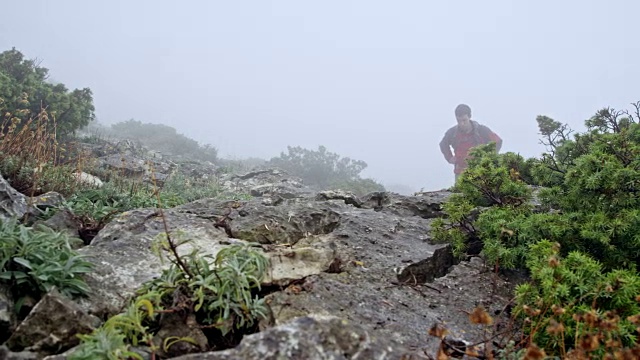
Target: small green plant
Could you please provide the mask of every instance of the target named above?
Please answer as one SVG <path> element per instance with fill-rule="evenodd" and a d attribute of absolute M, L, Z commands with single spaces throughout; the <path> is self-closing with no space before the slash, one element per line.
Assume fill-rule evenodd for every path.
<path fill-rule="evenodd" d="M 142 360 L 143 358 L 140 354 L 130 350 L 125 341 L 126 336 L 113 327 L 102 326 L 89 335 L 78 335 L 83 344 L 75 349 L 68 357 L 69 360 L 92 360 L 96 359 L 111 360 L 133 359 Z"/>
<path fill-rule="evenodd" d="M 153 340 L 153 334 L 149 330 L 149 325 L 157 316 L 156 309 L 159 303 L 158 293 L 147 293 L 131 302 L 124 312 L 111 317 L 99 328 L 88 334 L 77 335 L 81 341 L 81 345 L 77 347 L 69 357 L 69 360 L 111 359 L 115 360 L 132 358 L 142 360 L 143 356 L 131 350 L 129 346 L 147 345 L 153 353 L 159 349 Z"/>
<path fill-rule="evenodd" d="M 28 296 L 38 299 L 54 287 L 64 295 L 71 297 L 86 295 L 90 290 L 82 278 L 83 274 L 92 271 L 92 265 L 72 249 L 67 236 L 45 227 L 31 228 L 19 224 L 16 219 L 0 221 L 0 281 L 11 286 L 18 310 L 24 299 Z"/>
<path fill-rule="evenodd" d="M 163 262 L 166 257 L 171 263 L 167 269 L 163 271 L 160 277 L 146 283 L 137 291 L 136 296 L 125 312 L 112 317 L 100 328 L 91 334 L 82 336 L 82 343 L 70 358 L 75 360 L 86 359 L 113 359 L 124 355 L 140 359 L 138 354 L 132 352 L 129 346 L 146 345 L 154 355 L 159 352 L 166 351 L 175 343 L 181 341 L 196 343 L 194 339 L 171 337 L 162 340 L 162 344 L 155 342 L 153 329 L 158 329 L 161 325 L 157 314 L 177 313 L 182 314 L 193 314 L 202 329 L 216 329 L 219 335 L 211 335 L 217 339 L 225 339 L 227 343 L 235 343 L 230 337 L 234 337 L 238 331 L 242 334 L 255 326 L 256 321 L 266 317 L 268 310 L 264 300 L 252 292 L 260 289 L 260 281 L 266 273 L 268 264 L 267 258 L 249 245 L 232 245 L 221 250 L 215 257 L 199 255 L 196 249 L 186 255 L 179 255 L 178 247 L 189 242 L 180 232 L 172 238 L 163 232 L 156 239 L 153 249 Z M 212 344 L 211 347 L 224 347 L 220 344 Z"/>
<path fill-rule="evenodd" d="M 206 255 L 202 256 L 195 250 L 186 256 L 178 257 L 176 247 L 186 242 L 182 241 L 173 246 L 166 236 L 157 244 L 164 252 L 174 254 L 171 267 L 165 271 L 161 277 L 148 283 L 142 288 L 141 293 L 150 292 L 160 292 L 165 306 L 180 311 L 186 310 L 195 312 L 203 323 L 219 329 L 224 337 L 231 330 L 254 326 L 254 320 L 266 317 L 267 311 L 264 299 L 252 296 L 252 290 L 260 290 L 260 282 L 267 270 L 268 262 L 266 257 L 249 245 L 235 245 L 224 248 L 214 257 Z M 181 289 L 186 290 L 186 295 L 193 307 L 185 309 L 179 307 L 186 305 L 173 303 L 174 292 Z"/>

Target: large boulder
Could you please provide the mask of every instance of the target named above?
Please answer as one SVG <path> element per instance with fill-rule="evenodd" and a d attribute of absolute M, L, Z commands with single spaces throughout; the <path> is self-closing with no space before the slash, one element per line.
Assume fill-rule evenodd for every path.
<path fill-rule="evenodd" d="M 270 264 L 268 274 L 262 281 L 270 310 L 269 318 L 261 322 L 262 333 L 246 337 L 245 344 L 233 350 L 202 355 L 212 359 L 241 358 L 270 358 L 279 354 L 291 354 L 316 358 L 314 347 L 330 354 L 344 352 L 343 358 L 366 358 L 371 345 L 377 351 L 390 350 L 379 358 L 393 358 L 406 348 L 410 351 L 424 348 L 434 355 L 441 339 L 428 337 L 429 329 L 436 323 L 445 324 L 452 338 L 462 344 L 480 341 L 483 335 L 481 329 L 472 325 L 466 314 L 481 304 L 496 314 L 506 303 L 506 295 L 513 285 L 497 277 L 477 260 L 456 264 L 449 245 L 434 243 L 429 236 L 431 223 L 441 212 L 440 205 L 451 193 L 443 192 L 413 197 L 381 193 L 359 199 L 343 194 L 332 193 L 266 202 L 261 198 L 244 201 L 199 200 L 160 212 L 155 209 L 138 209 L 120 214 L 102 229 L 89 245 L 79 250 L 95 264 L 95 272 L 86 275 L 93 294 L 79 302 L 84 311 L 102 317 L 120 311 L 125 303 L 144 282 L 159 276 L 170 262 L 161 262 L 152 249 L 153 240 L 164 231 L 165 221 L 173 237 L 192 240 L 178 249 L 184 255 L 196 247 L 202 255 L 214 255 L 231 244 L 241 243 L 253 246 L 268 257 Z M 306 348 L 299 353 L 292 345 L 296 338 Z M 360 341 L 342 339 L 360 331 Z M 334 316 L 341 319 L 320 321 L 321 316 Z M 314 331 L 293 331 L 301 326 L 307 326 Z M 388 347 L 375 347 L 379 341 L 385 341 Z"/>
<path fill-rule="evenodd" d="M 236 210 L 237 202 L 222 202 L 209 199 L 205 199 L 164 211 L 162 214 L 154 209 L 138 209 L 121 214 L 104 227 L 89 245 L 78 251 L 95 264 L 95 270 L 85 277 L 93 292 L 88 298 L 80 300 L 84 309 L 92 314 L 101 315 L 113 313 L 122 307 L 127 299 L 145 282 L 159 276 L 169 265 L 168 261 L 162 262 L 152 250 L 152 245 L 158 235 L 165 232 L 163 217 L 168 225 L 171 236 L 178 240 L 191 240 L 178 248 L 179 254 L 184 255 L 197 248 L 200 254 L 215 256 L 220 250 L 233 244 L 250 244 L 246 239 L 229 237 L 223 224 L 229 213 Z M 261 247 L 259 243 L 254 243 L 257 249 L 263 252 L 271 264 L 268 274 L 263 280 L 264 285 L 286 285 L 291 281 L 329 270 L 338 255 L 332 237 L 322 237 L 311 243 L 303 243 L 293 246 L 279 246 Z M 260 217 L 261 213 L 255 212 L 256 219 L 247 226 L 248 231 L 262 219 L 265 225 L 269 219 Z M 238 233 L 243 234 L 244 228 L 239 228 Z"/>
<path fill-rule="evenodd" d="M 203 199 L 164 211 L 164 216 L 172 234 L 193 240 L 181 249 L 182 255 L 196 246 L 202 254 L 214 254 L 233 243 L 251 243 L 270 259 L 271 268 L 263 281 L 263 285 L 280 285 L 285 291 L 276 291 L 267 297 L 273 314 L 265 326 L 280 325 L 294 318 L 311 314 L 329 314 L 343 317 L 399 342 L 415 346 L 425 343 L 427 330 L 435 323 L 447 318 L 461 329 L 469 324 L 455 303 L 447 304 L 445 298 L 451 289 L 441 286 L 430 288 L 427 284 L 438 281 L 450 271 L 454 261 L 449 244 L 433 244 L 428 236 L 431 220 L 409 212 L 395 213 L 362 208 L 345 203 L 344 199 L 324 200 L 312 197 L 285 201 L 276 206 L 266 205 L 259 199 L 248 201 L 222 201 Z M 99 315 L 119 309 L 125 299 L 146 281 L 158 276 L 168 263 L 161 263 L 151 250 L 152 239 L 165 230 L 160 213 L 153 209 L 140 209 L 122 214 L 110 222 L 87 247 L 79 250 L 95 262 L 96 271 L 87 276 L 94 293 L 82 304 L 87 311 Z M 490 295 L 491 289 L 474 289 L 472 299 L 483 299 Z M 470 272 L 470 278 L 476 281 L 481 274 Z"/>

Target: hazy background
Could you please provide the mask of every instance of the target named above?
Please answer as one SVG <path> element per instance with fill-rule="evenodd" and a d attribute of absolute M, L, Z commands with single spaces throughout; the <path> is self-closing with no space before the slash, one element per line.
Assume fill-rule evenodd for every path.
<path fill-rule="evenodd" d="M 91 87 L 99 121 L 108 124 L 130 119 L 170 125 L 191 138 L 218 146 L 221 156 L 271 158 L 293 144 L 313 149 L 322 144 L 337 154 L 367 161 L 369 166 L 362 175 L 370 176 L 387 185 L 397 183 L 433 191 L 453 184 L 452 167 L 442 159 L 438 144 L 445 130 L 455 124 L 453 110 L 460 101 L 471 105 L 474 119 L 489 126 L 504 138 L 503 150 L 537 157 L 544 148 L 539 144 L 535 116 L 543 113 L 582 131 L 583 121 L 604 105 L 627 109 L 629 103 L 640 99 L 639 2 L 635 1 L 365 1 L 115 1 L 56 1 L 0 0 L 0 52 L 15 47 L 28 57 L 41 59 L 53 78 L 72 88 Z"/>

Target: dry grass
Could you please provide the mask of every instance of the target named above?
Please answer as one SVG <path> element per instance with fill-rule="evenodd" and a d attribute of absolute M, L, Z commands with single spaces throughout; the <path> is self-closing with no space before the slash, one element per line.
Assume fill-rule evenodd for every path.
<path fill-rule="evenodd" d="M 14 114 L 7 112 L 3 114 L 0 126 L 0 172 L 17 191 L 32 197 L 51 191 L 56 191 L 64 195 L 73 193 L 79 184 L 74 175 L 74 171 L 79 171 L 87 160 L 83 157 L 77 157 L 71 161 L 65 160 L 65 155 L 70 149 L 70 144 L 65 145 L 60 143 L 56 135 L 57 125 L 54 117 L 50 117 L 45 108 L 34 116 L 30 116 L 27 109 L 20 109 Z M 25 117 L 29 116 L 27 120 L 23 121 Z"/>

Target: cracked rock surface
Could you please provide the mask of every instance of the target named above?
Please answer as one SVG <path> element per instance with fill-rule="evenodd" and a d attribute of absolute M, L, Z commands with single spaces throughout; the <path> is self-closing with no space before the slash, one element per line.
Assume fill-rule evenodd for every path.
<path fill-rule="evenodd" d="M 224 201 L 206 198 L 162 211 L 172 237 L 191 241 L 177 248 L 180 254 L 188 254 L 196 247 L 202 255 L 215 255 L 224 248 L 237 243 L 249 244 L 265 254 L 270 264 L 267 275 L 262 279 L 263 291 L 270 309 L 270 317 L 260 323 L 261 332 L 246 336 L 238 347 L 228 350 L 183 356 L 182 359 L 270 359 L 291 358 L 324 359 L 397 359 L 404 355 L 418 356 L 425 348 L 431 355 L 437 352 L 438 339 L 428 336 L 429 329 L 436 323 L 444 325 L 454 340 L 472 343 L 482 339 L 482 329 L 471 324 L 467 314 L 480 304 L 493 315 L 503 308 L 515 284 L 495 275 L 477 258 L 456 264 L 449 245 L 435 243 L 429 238 L 430 227 L 435 218 L 444 216 L 441 205 L 452 193 L 440 191 L 405 196 L 386 192 L 376 192 L 360 198 L 344 191 L 325 191 L 314 193 L 298 180 L 286 178 L 286 173 L 276 170 L 262 170 L 226 179 L 223 186 L 253 193 L 254 199 L 239 201 Z M 52 303 L 78 319 L 87 318 L 86 324 L 75 324 L 85 332 L 95 327 L 89 320 L 118 313 L 144 282 L 158 277 L 171 263 L 161 261 L 152 250 L 152 243 L 165 232 L 164 221 L 159 210 L 151 208 L 127 211 L 113 218 L 93 239 L 90 244 L 79 249 L 96 268 L 85 277 L 92 291 L 88 297 L 76 300 L 74 304 L 48 297 L 39 306 L 47 310 Z M 39 310 L 32 315 L 33 325 L 23 322 L 21 332 L 13 335 L 12 350 L 26 349 L 52 353 L 52 347 L 67 348 L 75 344 L 70 333 L 55 325 L 60 318 Z M 26 212 L 24 200 L 6 188 L 0 216 L 14 216 Z M 12 319 L 0 317 L 0 327 L 5 333 L 13 331 Z M 36 348 L 20 334 L 40 333 Z M 45 336 L 39 324 L 48 322 L 55 337 Z M 10 304 L 10 299 L 0 300 L 0 312 Z"/>
<path fill-rule="evenodd" d="M 266 204 L 259 198 L 246 201 L 220 201 L 204 199 L 164 211 L 171 232 L 192 240 L 191 245 L 184 245 L 181 251 L 186 254 L 195 245 L 204 254 L 214 254 L 231 243 L 250 242 L 270 258 L 271 268 L 263 283 L 273 289 L 267 299 L 273 314 L 264 327 L 279 326 L 309 314 L 337 316 L 380 336 L 412 349 L 436 345 L 436 339 L 427 337 L 428 329 L 437 322 L 450 325 L 451 335 L 470 340 L 480 335 L 462 330 L 472 328 L 465 313 L 481 303 L 494 308 L 506 299 L 501 294 L 508 284 L 492 278 L 493 274 L 477 261 L 455 264 L 449 245 L 432 243 L 428 235 L 433 217 L 406 206 L 409 201 L 394 201 L 375 209 L 347 204 L 343 198 L 324 200 L 315 197 L 282 201 L 279 205 Z M 141 209 L 121 214 L 102 230 L 89 246 L 82 248 L 81 252 L 93 258 L 98 270 L 88 277 L 95 294 L 82 304 L 88 312 L 99 315 L 122 306 L 122 299 L 130 295 L 145 281 L 159 275 L 164 267 L 150 250 L 152 239 L 164 230 L 159 214 L 153 209 Z M 431 202 L 433 211 L 438 211 L 433 200 L 417 199 L 415 203 Z M 498 281 L 495 287 L 485 285 Z M 396 209 L 386 211 L 385 205 Z"/>

